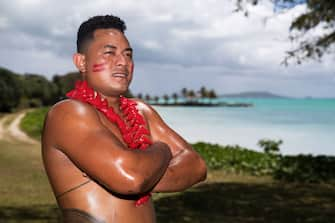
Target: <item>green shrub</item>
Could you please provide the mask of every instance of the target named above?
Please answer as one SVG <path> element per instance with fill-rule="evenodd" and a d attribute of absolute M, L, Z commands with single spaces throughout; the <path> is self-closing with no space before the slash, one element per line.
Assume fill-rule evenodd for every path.
<path fill-rule="evenodd" d="M 43 127 L 44 121 L 45 116 L 49 109 L 49 107 L 45 107 L 37 109 L 36 109 L 32 111 L 28 112 L 22 120 L 20 125 L 21 129 L 27 133 L 30 136 L 36 139 L 40 139 Z"/>
<path fill-rule="evenodd" d="M 334 181 L 335 177 L 335 157 L 327 156 L 297 155 L 299 156 L 286 156 L 282 157 L 281 161 L 279 166 L 274 173 L 274 178 L 276 179 L 288 181 L 307 182 L 325 182 Z"/>
<path fill-rule="evenodd" d="M 279 154 L 280 150 L 279 146 L 284 142 L 282 140 L 274 141 L 276 140 L 265 139 L 261 139 L 260 141 L 259 139 L 258 145 L 263 148 L 263 151 L 268 154 Z"/>
<path fill-rule="evenodd" d="M 335 181 L 335 157 L 329 156 L 316 156 L 308 155 L 286 156 L 278 154 L 279 148 L 278 146 L 283 142 L 279 141 L 275 141 L 267 140 L 265 143 L 268 149 L 263 153 L 249 150 L 236 145 L 234 146 L 223 146 L 201 142 L 193 144 L 194 149 L 205 159 L 208 169 L 219 169 L 229 173 L 258 175 L 271 175 L 275 179 L 283 181 L 306 182 L 318 183 L 319 182 L 331 182 Z"/>
<path fill-rule="evenodd" d="M 233 173 L 245 173 L 255 175 L 267 175 L 272 174 L 278 165 L 279 156 L 277 155 L 263 153 L 250 150 L 241 147 L 237 145 L 231 146 L 222 146 L 215 144 L 211 144 L 200 142 L 193 145 L 194 149 L 204 158 L 209 169 L 221 169 L 226 172 Z"/>

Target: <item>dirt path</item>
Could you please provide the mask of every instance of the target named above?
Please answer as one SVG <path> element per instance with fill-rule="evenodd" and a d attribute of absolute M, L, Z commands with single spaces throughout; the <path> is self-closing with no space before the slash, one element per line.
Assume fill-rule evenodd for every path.
<path fill-rule="evenodd" d="M 9 142 L 21 142 L 31 144 L 36 144 L 40 143 L 38 141 L 33 139 L 28 136 L 21 130 L 19 126 L 22 119 L 26 113 L 26 110 L 25 112 L 21 112 L 12 114 L 7 114 L 0 118 L 0 140 L 6 141 Z"/>
<path fill-rule="evenodd" d="M 5 117 L 2 117 L 0 120 L 0 140 L 3 139 L 4 129 L 4 127 L 3 126 L 5 121 L 6 121 Z"/>

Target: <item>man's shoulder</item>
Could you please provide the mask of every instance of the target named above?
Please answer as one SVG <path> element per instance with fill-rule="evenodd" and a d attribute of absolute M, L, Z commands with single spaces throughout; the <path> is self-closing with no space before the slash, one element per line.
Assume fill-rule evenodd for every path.
<path fill-rule="evenodd" d="M 96 111 L 93 107 L 88 104 L 81 102 L 77 100 L 70 99 L 66 99 L 57 103 L 51 107 L 47 115 L 47 121 L 58 120 L 62 119 L 64 122 L 66 117 L 71 117 L 72 120 L 85 118 L 83 119 L 87 120 L 92 116 L 96 117 L 97 116 L 97 112 Z"/>
<path fill-rule="evenodd" d="M 140 99 L 132 99 L 137 102 L 137 107 L 140 113 L 143 114 L 146 119 L 149 123 L 156 123 L 158 120 L 163 121 L 163 120 L 157 111 L 151 105 Z"/>
<path fill-rule="evenodd" d="M 97 111 L 93 107 L 88 104 L 75 100 L 71 99 L 67 99 L 57 103 L 51 107 L 46 117 L 43 130 L 43 142 L 60 145 L 62 149 L 67 148 L 74 138 L 80 139 L 87 136 L 91 131 L 96 130 L 101 128 L 101 123 Z"/>
<path fill-rule="evenodd" d="M 146 116 L 149 116 L 153 114 L 153 112 L 156 112 L 154 108 L 150 105 L 144 101 L 140 99 L 136 98 L 132 98 L 131 100 L 135 101 L 137 104 L 137 106 L 136 106 L 139 111 Z"/>

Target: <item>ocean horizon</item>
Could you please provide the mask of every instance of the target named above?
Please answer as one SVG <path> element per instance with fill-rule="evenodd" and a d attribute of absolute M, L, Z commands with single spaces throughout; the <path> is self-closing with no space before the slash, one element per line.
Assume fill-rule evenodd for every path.
<path fill-rule="evenodd" d="M 192 143 L 200 141 L 225 145 L 239 145 L 246 148 L 258 151 L 263 151 L 257 144 L 260 139 L 282 140 L 283 144 L 280 147 L 281 153 L 287 155 L 307 154 L 318 155 L 335 155 L 335 151 L 333 147 L 335 140 L 335 99 L 307 98 L 301 99 L 295 98 L 220 98 L 218 100 L 222 102 L 233 103 L 250 103 L 254 105 L 250 107 L 185 107 L 153 106 L 159 113 L 168 125 L 185 138 L 188 142 Z"/>

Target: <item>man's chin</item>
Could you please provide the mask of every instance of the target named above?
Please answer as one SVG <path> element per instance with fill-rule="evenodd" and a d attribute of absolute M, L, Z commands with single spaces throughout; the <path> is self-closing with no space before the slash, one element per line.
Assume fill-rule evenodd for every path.
<path fill-rule="evenodd" d="M 129 88 L 122 88 L 118 89 L 112 89 L 114 90 L 110 92 L 110 96 L 117 96 L 124 95 L 128 95 L 129 91 Z"/>

